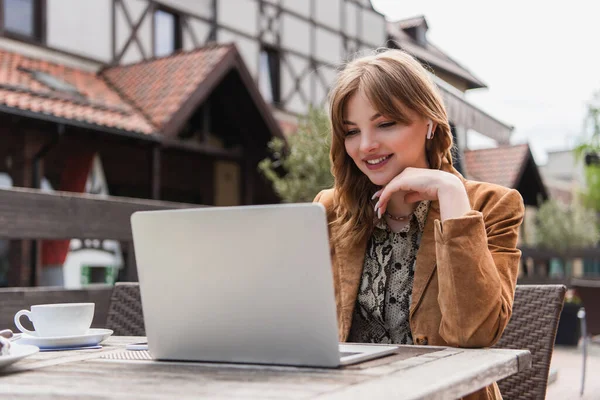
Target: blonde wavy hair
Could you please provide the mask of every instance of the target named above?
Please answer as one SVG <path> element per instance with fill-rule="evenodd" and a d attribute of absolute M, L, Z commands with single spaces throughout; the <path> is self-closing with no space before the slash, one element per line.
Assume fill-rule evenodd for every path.
<path fill-rule="evenodd" d="M 371 203 L 371 197 L 378 188 L 361 172 L 347 153 L 345 147 L 345 138 L 347 129 L 344 123 L 344 109 L 349 99 L 357 92 L 364 93 L 375 110 L 388 118 L 410 124 L 410 119 L 403 110 L 406 107 L 424 118 L 432 120 L 436 126 L 432 140 L 427 140 L 426 153 L 430 168 L 439 169 L 444 161 L 452 164 L 452 135 L 445 108 L 436 87 L 427 71 L 414 57 L 400 50 L 385 50 L 353 60 L 340 72 L 329 94 L 329 101 L 332 136 L 330 155 L 333 175 L 335 180 L 335 192 L 334 199 L 336 218 L 332 223 L 332 238 L 342 247 L 349 247 L 367 237 L 372 233 L 375 215 Z"/>

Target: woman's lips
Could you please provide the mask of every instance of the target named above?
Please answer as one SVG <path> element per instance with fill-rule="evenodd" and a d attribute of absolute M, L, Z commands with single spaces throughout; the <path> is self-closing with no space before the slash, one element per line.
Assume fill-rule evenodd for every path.
<path fill-rule="evenodd" d="M 369 170 L 376 170 L 381 168 L 386 165 L 388 161 L 389 161 L 393 154 L 392 154 L 385 156 L 378 158 L 380 159 L 375 159 L 367 160 L 371 162 L 378 161 L 377 163 L 373 164 L 370 163 L 365 160 L 365 164 Z"/>

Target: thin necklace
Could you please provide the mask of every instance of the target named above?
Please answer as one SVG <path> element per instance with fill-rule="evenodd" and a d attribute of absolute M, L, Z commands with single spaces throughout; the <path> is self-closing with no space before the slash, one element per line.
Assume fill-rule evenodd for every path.
<path fill-rule="evenodd" d="M 406 221 L 410 219 L 410 218 L 413 214 L 413 212 L 405 216 L 394 216 L 387 211 L 386 210 L 385 215 L 395 221 Z"/>

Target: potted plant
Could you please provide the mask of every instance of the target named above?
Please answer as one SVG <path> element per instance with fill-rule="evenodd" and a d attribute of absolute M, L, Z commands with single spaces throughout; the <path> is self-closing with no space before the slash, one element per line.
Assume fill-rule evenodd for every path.
<path fill-rule="evenodd" d="M 577 346 L 581 335 L 580 324 L 577 314 L 582 305 L 581 300 L 574 289 L 569 289 L 565 296 L 565 301 L 560 318 L 555 341 L 555 344 L 569 346 Z"/>
<path fill-rule="evenodd" d="M 271 156 L 259 162 L 259 170 L 271 183 L 275 191 L 283 202 L 311 202 L 319 191 L 333 187 L 334 181 L 329 160 L 330 138 L 329 121 L 326 112 L 322 109 L 311 108 L 306 116 L 300 118 L 297 131 L 287 137 L 287 145 L 282 139 L 276 138 L 270 141 L 268 145 Z"/>

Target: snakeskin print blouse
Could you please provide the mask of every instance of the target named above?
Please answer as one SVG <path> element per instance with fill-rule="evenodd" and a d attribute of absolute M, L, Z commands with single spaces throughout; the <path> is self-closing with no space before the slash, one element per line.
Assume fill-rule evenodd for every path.
<path fill-rule="evenodd" d="M 362 276 L 348 342 L 376 343 L 413 344 L 409 321 L 409 313 L 414 275 L 415 260 L 430 204 L 430 201 L 422 201 L 415 210 L 410 221 L 401 231 L 396 233 L 391 230 L 383 219 L 378 221 L 367 246 Z"/>

